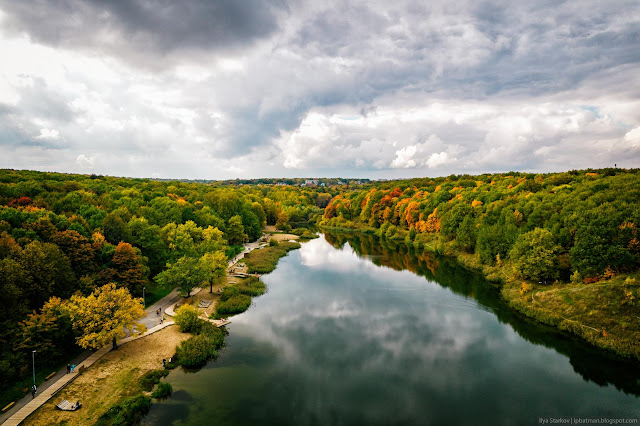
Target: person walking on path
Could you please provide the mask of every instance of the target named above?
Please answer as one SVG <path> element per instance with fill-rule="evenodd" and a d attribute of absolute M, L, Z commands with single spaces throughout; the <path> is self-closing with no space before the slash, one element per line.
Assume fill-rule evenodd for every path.
<path fill-rule="evenodd" d="M 71 371 L 71 364 L 67 364 L 67 373 L 68 375 Z"/>
<path fill-rule="evenodd" d="M 37 391 L 37 388 L 35 384 L 34 384 L 31 389 L 32 399 L 35 399 L 35 395 Z"/>

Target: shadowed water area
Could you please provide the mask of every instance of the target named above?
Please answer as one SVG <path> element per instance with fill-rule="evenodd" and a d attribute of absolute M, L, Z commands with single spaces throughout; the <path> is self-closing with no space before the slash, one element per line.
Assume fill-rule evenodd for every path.
<path fill-rule="evenodd" d="M 375 237 L 325 233 L 323 237 L 307 243 L 281 260 L 275 272 L 263 277 L 269 292 L 255 300 L 247 313 L 233 317 L 226 346 L 219 358 L 197 372 L 173 371 L 168 378 L 174 389 L 173 397 L 155 404 L 143 423 L 164 425 L 203 424 L 256 425 L 279 424 L 538 424 L 538 418 L 560 417 L 639 418 L 640 370 L 637 363 L 621 360 L 543 325 L 536 324 L 511 311 L 500 299 L 498 290 L 482 278 L 451 261 L 379 241 Z"/>

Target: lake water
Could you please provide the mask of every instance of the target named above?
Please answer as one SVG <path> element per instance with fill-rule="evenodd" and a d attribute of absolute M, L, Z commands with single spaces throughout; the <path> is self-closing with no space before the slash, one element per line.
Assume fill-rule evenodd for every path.
<path fill-rule="evenodd" d="M 196 372 L 173 371 L 168 378 L 174 389 L 172 398 L 154 404 L 144 423 L 158 425 L 262 425 L 309 424 L 313 425 L 410 424 L 539 424 L 540 419 L 577 418 L 640 418 L 640 372 L 637 363 L 623 361 L 544 326 L 532 322 L 510 311 L 500 299 L 498 290 L 478 276 L 452 262 L 383 243 L 372 237 L 324 234 L 283 258 L 274 272 L 263 277 L 269 292 L 255 299 L 249 311 L 232 318 L 227 343 L 219 358 Z"/>

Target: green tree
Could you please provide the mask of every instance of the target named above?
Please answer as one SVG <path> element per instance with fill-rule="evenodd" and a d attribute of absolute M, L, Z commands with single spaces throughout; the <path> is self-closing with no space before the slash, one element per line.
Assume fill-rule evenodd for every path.
<path fill-rule="evenodd" d="M 210 293 L 213 293 L 213 285 L 222 282 L 225 278 L 228 265 L 227 257 L 224 251 L 220 251 L 205 253 L 201 259 L 203 267 L 210 269 L 210 277 L 209 281 L 210 285 Z"/>
<path fill-rule="evenodd" d="M 179 295 L 186 298 L 190 296 L 192 289 L 210 281 L 213 277 L 213 270 L 207 263 L 207 258 L 203 257 L 201 258 L 184 256 L 174 263 L 169 265 L 167 269 L 156 276 L 155 280 L 159 285 L 170 288 L 177 288 Z"/>
<path fill-rule="evenodd" d="M 550 231 L 540 228 L 534 230 L 521 235 L 516 241 L 509 254 L 514 266 L 514 271 L 521 277 L 525 279 L 537 280 L 553 280 L 558 278 L 558 254 L 561 248 L 554 241 L 553 236 Z"/>
<path fill-rule="evenodd" d="M 49 297 L 54 295 L 64 298 L 70 296 L 74 289 L 75 277 L 68 259 L 57 246 L 51 243 L 42 243 L 38 241 L 33 241 L 22 250 L 19 261 L 26 274 L 25 281 L 22 286 L 23 292 L 29 302 L 30 309 L 34 309 L 42 306 Z"/>
<path fill-rule="evenodd" d="M 103 234 L 107 241 L 115 245 L 122 241 L 127 241 L 130 239 L 129 232 L 126 222 L 118 215 L 114 213 L 108 213 L 102 222 Z"/>
<path fill-rule="evenodd" d="M 67 310 L 64 308 L 62 299 L 56 297 L 52 297 L 44 304 L 39 313 L 34 312 L 28 315 L 27 319 L 20 323 L 21 329 L 21 338 L 18 348 L 26 350 L 37 350 L 40 358 L 46 361 L 48 365 L 52 365 L 61 360 L 63 355 L 69 351 L 74 345 L 74 337 L 69 316 Z"/>
<path fill-rule="evenodd" d="M 239 215 L 235 215 L 229 219 L 226 230 L 227 239 L 231 245 L 239 245 L 243 243 L 248 236 L 244 233 L 244 227 L 242 221 L 242 217 Z"/>
<path fill-rule="evenodd" d="M 251 211 L 255 214 L 258 219 L 259 224 L 261 229 L 262 228 L 266 225 L 266 214 L 263 207 L 260 203 L 254 201 L 251 205 Z"/>
<path fill-rule="evenodd" d="M 473 216 L 467 214 L 464 218 L 459 226 L 456 231 L 456 243 L 464 250 L 468 252 L 473 253 L 476 245 L 476 225 Z"/>
<path fill-rule="evenodd" d="M 146 218 L 142 218 L 134 217 L 129 221 L 128 225 L 131 235 L 131 240 L 132 244 L 141 249 L 144 254 L 148 259 L 148 264 L 151 274 L 155 275 L 163 269 L 169 257 L 169 249 L 162 239 L 161 228 L 156 225 L 151 225 Z"/>

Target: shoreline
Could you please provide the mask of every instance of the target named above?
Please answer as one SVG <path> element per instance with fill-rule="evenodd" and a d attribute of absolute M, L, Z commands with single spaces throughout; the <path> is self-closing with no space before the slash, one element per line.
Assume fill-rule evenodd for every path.
<path fill-rule="evenodd" d="M 59 389 L 24 418 L 24 424 L 47 425 L 53 423 L 63 423 L 71 425 L 93 424 L 112 407 L 129 397 L 139 395 L 150 396 L 151 392 L 138 390 L 137 380 L 145 374 L 162 368 L 162 360 L 171 358 L 176 353 L 177 345 L 191 337 L 192 333 L 182 333 L 173 324 L 171 312 L 178 301 L 163 309 L 162 316 L 165 320 L 164 326 L 154 333 L 140 337 L 123 339 L 119 344 L 118 350 L 112 351 L 108 345 L 109 350 L 87 370 L 61 385 Z M 244 250 L 229 261 L 224 283 L 217 285 L 221 288 L 237 283 L 232 271 L 248 252 L 268 246 L 263 240 L 270 233 L 264 233 L 259 239 L 252 243 L 245 244 Z M 55 405 L 62 399 L 82 401 L 83 406 L 79 411 L 59 411 Z M 207 311 L 214 310 L 219 293 L 215 291 L 212 295 L 214 300 L 210 309 L 204 310 L 201 318 L 219 327 L 228 325 L 230 321 L 209 320 Z M 202 288 L 197 288 L 190 297 L 200 298 L 199 294 L 210 294 Z M 106 388 L 112 388 L 109 397 L 98 393 L 98 389 Z"/>
<path fill-rule="evenodd" d="M 466 269 L 480 273 L 488 283 L 499 286 L 500 296 L 511 309 L 542 324 L 549 325 L 562 332 L 568 333 L 595 347 L 626 359 L 640 360 L 640 346 L 637 339 L 622 337 L 611 331 L 610 327 L 615 321 L 613 315 L 601 317 L 600 321 L 609 320 L 608 324 L 602 324 L 595 319 L 593 323 L 587 324 L 563 315 L 564 311 L 547 307 L 541 302 L 542 298 L 551 300 L 551 295 L 555 296 L 552 307 L 561 306 L 567 292 L 578 294 L 585 294 L 599 287 L 605 288 L 611 292 L 619 293 L 630 288 L 638 288 L 640 283 L 627 284 L 622 280 L 627 276 L 620 276 L 615 279 L 588 284 L 580 283 L 536 284 L 518 279 L 504 267 L 482 265 L 478 263 L 472 254 L 463 253 L 449 246 L 441 247 L 435 246 L 437 236 L 423 243 L 422 249 L 439 256 L 445 256 L 454 260 Z M 320 226 L 320 230 L 358 234 L 377 234 L 373 228 L 356 228 Z M 410 247 L 404 240 L 390 239 L 391 242 Z M 640 319 L 640 312 L 635 321 Z"/>

